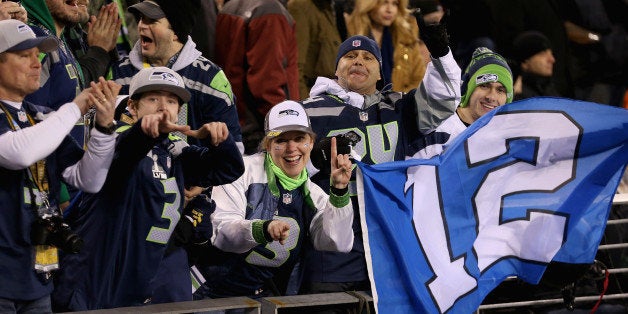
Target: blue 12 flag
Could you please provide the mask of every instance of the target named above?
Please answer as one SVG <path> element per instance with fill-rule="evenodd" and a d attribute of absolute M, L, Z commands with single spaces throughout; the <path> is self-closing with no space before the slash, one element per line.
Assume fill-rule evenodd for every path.
<path fill-rule="evenodd" d="M 426 160 L 417 159 L 374 165 L 359 164 L 358 188 L 368 266 L 373 286 L 373 295 L 379 313 L 471 313 L 477 309 L 486 295 L 508 276 L 514 275 L 530 283 L 538 283 L 549 261 L 572 263 L 589 263 L 593 261 L 605 227 L 612 199 L 628 159 L 628 110 L 584 102 L 555 98 L 535 98 L 499 107 L 482 117 L 456 138 L 441 156 Z"/>

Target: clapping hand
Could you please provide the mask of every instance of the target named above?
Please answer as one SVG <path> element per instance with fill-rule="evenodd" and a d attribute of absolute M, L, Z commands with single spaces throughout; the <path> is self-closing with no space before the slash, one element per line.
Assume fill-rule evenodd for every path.
<path fill-rule="evenodd" d="M 0 3 L 0 20 L 15 19 L 25 23 L 27 22 L 27 12 L 18 2 L 10 1 L 4 1 Z"/>
<path fill-rule="evenodd" d="M 88 24 L 87 39 L 89 47 L 96 46 L 101 48 L 108 52 L 114 48 L 116 44 L 121 25 L 121 21 L 118 14 L 118 9 L 116 3 L 111 3 L 102 6 L 98 13 L 98 16 L 91 16 Z"/>
<path fill-rule="evenodd" d="M 121 85 L 114 82 L 105 80 L 103 77 L 99 77 L 99 83 L 91 82 L 88 97 L 91 103 L 96 110 L 95 123 L 100 126 L 107 127 L 113 123 L 117 97 L 121 88 Z"/>

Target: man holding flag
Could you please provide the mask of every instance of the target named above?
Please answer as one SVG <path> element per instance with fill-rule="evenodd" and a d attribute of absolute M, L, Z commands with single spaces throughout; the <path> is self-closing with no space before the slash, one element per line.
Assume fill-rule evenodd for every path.
<path fill-rule="evenodd" d="M 484 115 L 449 141 L 445 153 L 429 160 L 414 159 L 402 162 L 368 166 L 360 164 L 359 195 L 363 227 L 368 227 L 365 245 L 377 308 L 392 312 L 458 313 L 475 311 L 489 292 L 508 276 L 514 276 L 531 283 L 537 283 L 550 262 L 582 264 L 592 263 L 604 229 L 614 192 L 628 160 L 628 112 L 622 109 L 557 98 L 536 98 L 500 107 Z M 480 76 L 472 75 L 477 85 Z"/>
<path fill-rule="evenodd" d="M 475 49 L 471 60 L 462 77 L 461 96 L 460 103 L 454 114 L 440 124 L 435 131 L 419 139 L 410 145 L 410 153 L 414 153 L 414 158 L 430 158 L 441 153 L 445 149 L 445 145 L 450 142 L 470 125 L 489 111 L 499 106 L 512 102 L 513 98 L 513 79 L 511 70 L 505 60 L 498 54 L 484 47 Z"/>

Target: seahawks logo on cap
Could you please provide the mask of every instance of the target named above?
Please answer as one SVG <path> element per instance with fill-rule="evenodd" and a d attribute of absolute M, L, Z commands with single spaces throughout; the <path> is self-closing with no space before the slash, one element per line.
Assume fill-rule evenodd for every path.
<path fill-rule="evenodd" d="M 278 113 L 278 116 L 286 116 L 290 115 L 299 116 L 299 112 L 296 111 L 292 109 L 285 109 L 287 110 L 283 110 Z"/>
<path fill-rule="evenodd" d="M 488 74 L 483 74 L 477 77 L 476 80 L 476 85 L 479 85 L 490 82 L 497 82 L 498 80 L 498 76 L 497 74 L 487 73 Z"/>
<path fill-rule="evenodd" d="M 353 40 L 352 42 L 352 46 L 355 47 L 360 47 L 361 45 L 361 40 Z"/>
<path fill-rule="evenodd" d="M 171 82 L 176 85 L 179 85 L 179 83 L 175 76 L 173 74 L 166 72 L 155 72 L 150 75 L 149 80 L 152 81 L 156 80 L 161 81 L 167 81 Z"/>
<path fill-rule="evenodd" d="M 24 24 L 20 24 L 22 25 L 18 25 L 17 29 L 18 33 L 22 33 L 27 32 L 32 33 L 32 29 L 28 26 Z"/>

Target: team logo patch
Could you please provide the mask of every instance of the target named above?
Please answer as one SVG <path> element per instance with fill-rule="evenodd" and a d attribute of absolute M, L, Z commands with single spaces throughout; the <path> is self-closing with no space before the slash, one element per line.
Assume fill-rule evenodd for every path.
<path fill-rule="evenodd" d="M 369 120 L 368 112 L 361 111 L 360 113 L 359 111 L 359 116 L 360 120 L 365 122 Z"/>
<path fill-rule="evenodd" d="M 18 120 L 21 122 L 25 122 L 27 121 L 27 117 L 26 113 L 22 111 L 18 111 L 17 113 L 18 117 Z"/>
<path fill-rule="evenodd" d="M 292 115 L 295 116 L 299 116 L 299 112 L 296 111 L 291 109 L 287 109 L 279 112 L 278 115 L 280 117 L 284 116 L 288 116 Z"/>
<path fill-rule="evenodd" d="M 476 85 L 478 85 L 490 82 L 497 82 L 498 80 L 498 76 L 497 74 L 487 73 L 488 74 L 483 74 L 477 77 L 476 80 Z"/>
<path fill-rule="evenodd" d="M 272 130 L 274 131 L 269 131 L 267 135 L 269 137 L 274 137 L 279 135 L 280 133 L 281 135 L 281 131 L 280 131 Z"/>
<path fill-rule="evenodd" d="M 352 46 L 355 47 L 360 47 L 361 45 L 361 40 L 353 40 L 352 42 Z"/>
<path fill-rule="evenodd" d="M 286 204 L 291 204 L 292 202 L 292 195 L 289 193 L 284 193 L 282 199 L 283 203 Z"/>
<path fill-rule="evenodd" d="M 24 24 L 20 25 L 18 25 L 17 29 L 18 33 L 23 33 L 27 32 L 35 34 L 31 31 L 33 30 L 28 26 Z"/>
<path fill-rule="evenodd" d="M 149 80 L 152 81 L 156 81 L 154 80 L 161 81 L 167 81 L 171 82 L 176 85 L 179 85 L 179 83 L 175 76 L 173 74 L 166 72 L 155 72 L 150 75 Z"/>

